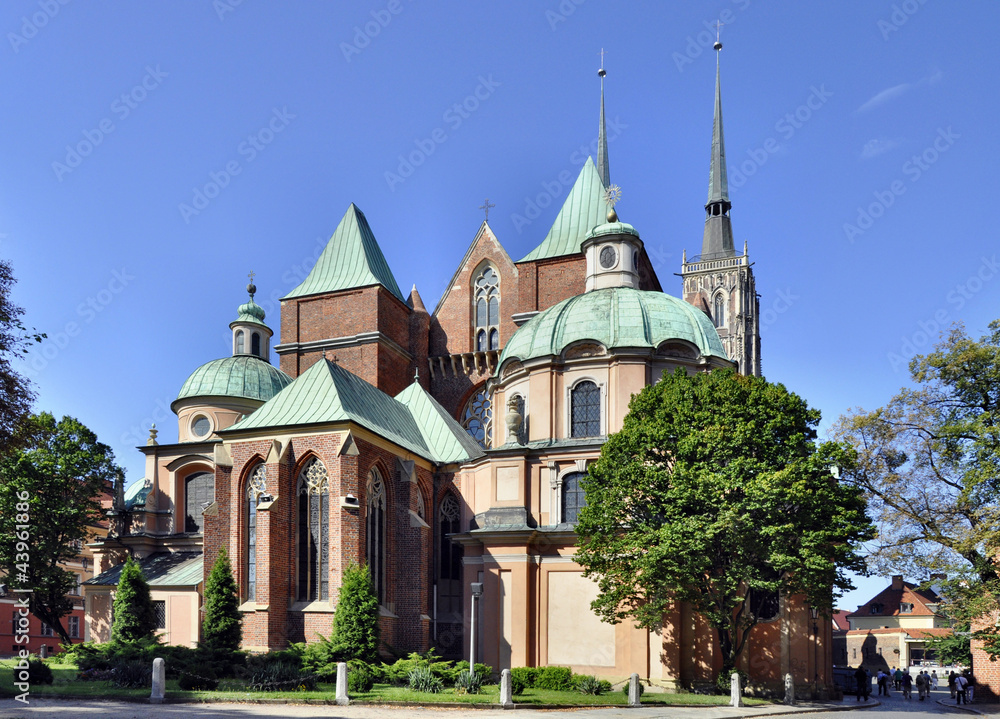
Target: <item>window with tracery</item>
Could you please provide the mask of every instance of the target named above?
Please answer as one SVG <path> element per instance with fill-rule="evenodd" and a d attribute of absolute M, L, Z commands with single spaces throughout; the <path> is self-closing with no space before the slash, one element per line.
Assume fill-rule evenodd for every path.
<path fill-rule="evenodd" d="M 715 297 L 714 303 L 713 322 L 716 327 L 723 327 L 725 324 L 725 310 L 723 296 L 720 294 Z"/>
<path fill-rule="evenodd" d="M 579 518 L 579 512 L 586 504 L 585 492 L 580 481 L 586 476 L 586 472 L 573 472 L 563 477 L 562 490 L 562 523 L 576 523 Z"/>
<path fill-rule="evenodd" d="M 491 447 L 492 423 L 492 402 L 484 387 L 477 392 L 469 401 L 462 416 L 461 423 L 468 433 L 485 449 Z"/>
<path fill-rule="evenodd" d="M 438 557 L 437 568 L 439 613 L 445 622 L 461 618 L 462 610 L 462 565 L 463 549 L 460 544 L 451 540 L 448 535 L 460 532 L 461 509 L 457 499 L 453 493 L 449 492 L 443 498 L 440 504 L 437 518 L 438 524 Z"/>
<path fill-rule="evenodd" d="M 214 499 L 214 474 L 207 472 L 202 472 L 190 476 L 185 482 L 185 532 L 191 533 L 202 532 L 204 520 L 202 512 Z"/>
<path fill-rule="evenodd" d="M 366 527 L 366 558 L 376 596 L 380 604 L 384 604 L 386 600 L 385 588 L 386 584 L 386 491 L 383 479 L 378 470 L 373 468 L 369 474 L 366 490 L 367 504 Z"/>
<path fill-rule="evenodd" d="M 487 265 L 479 274 L 474 283 L 475 331 L 476 351 L 494 350 L 499 349 L 499 278 L 495 270 Z"/>
<path fill-rule="evenodd" d="M 583 381 L 576 385 L 570 392 L 571 416 L 571 437 L 592 437 L 599 436 L 601 432 L 600 389 L 593 381 Z"/>
<path fill-rule="evenodd" d="M 297 555 L 298 573 L 298 591 L 297 596 L 300 601 L 328 600 L 329 564 L 329 520 L 330 504 L 327 471 L 322 462 L 314 458 L 300 471 L 297 487 L 298 509 L 297 531 L 298 539 Z"/>
<path fill-rule="evenodd" d="M 247 486 L 247 511 L 245 523 L 245 534 L 246 540 L 244 548 L 246 579 L 246 599 L 254 602 L 256 595 L 257 559 L 256 548 L 257 510 L 261 495 L 266 494 L 266 466 L 262 463 L 257 465 L 251 474 Z"/>

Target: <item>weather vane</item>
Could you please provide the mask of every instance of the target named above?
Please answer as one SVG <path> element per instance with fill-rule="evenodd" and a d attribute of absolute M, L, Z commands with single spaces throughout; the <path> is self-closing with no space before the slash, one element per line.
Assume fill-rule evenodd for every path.
<path fill-rule="evenodd" d="M 615 222 L 618 220 L 617 215 L 614 209 L 615 205 L 620 201 L 622 195 L 620 187 L 616 184 L 612 184 L 605 190 L 604 199 L 609 208 L 607 216 L 609 222 Z"/>
<path fill-rule="evenodd" d="M 497 206 L 493 203 L 491 203 L 487 197 L 483 204 L 478 208 L 485 211 L 485 218 L 488 222 L 488 216 L 490 208 Z"/>
<path fill-rule="evenodd" d="M 248 275 L 250 282 L 247 287 L 247 290 L 252 300 L 256 291 L 256 287 L 253 282 L 255 275 L 254 271 L 250 271 Z"/>

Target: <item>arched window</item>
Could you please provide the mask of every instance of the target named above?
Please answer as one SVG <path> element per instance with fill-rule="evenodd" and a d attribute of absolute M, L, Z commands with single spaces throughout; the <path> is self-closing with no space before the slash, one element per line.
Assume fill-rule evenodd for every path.
<path fill-rule="evenodd" d="M 266 466 L 262 463 L 257 465 L 251 474 L 247 486 L 247 511 L 245 525 L 245 566 L 247 579 L 246 588 L 246 599 L 254 602 L 256 595 L 256 571 L 257 567 L 256 550 L 257 507 L 260 501 L 260 497 L 266 493 Z"/>
<path fill-rule="evenodd" d="M 214 473 L 201 472 L 192 475 L 185 480 L 185 533 L 203 532 L 203 517 L 202 512 L 214 499 Z"/>
<path fill-rule="evenodd" d="M 255 356 L 261 356 L 261 349 L 260 334 L 254 331 L 251 338 L 251 353 Z"/>
<path fill-rule="evenodd" d="M 585 493 L 581 485 L 581 480 L 586 476 L 586 472 L 573 472 L 563 477 L 562 492 L 562 522 L 567 523 L 577 523 L 579 512 L 586 504 Z"/>
<path fill-rule="evenodd" d="M 376 595 L 380 604 L 384 604 L 386 600 L 385 592 L 386 556 L 386 491 L 383 480 L 378 470 L 373 468 L 369 474 L 366 487 L 367 505 L 366 528 L 366 558 Z"/>
<path fill-rule="evenodd" d="M 330 509 L 327 471 L 322 462 L 315 458 L 307 463 L 300 472 L 297 485 L 298 512 L 297 527 L 298 546 L 297 550 L 298 586 L 297 598 L 301 601 L 327 600 L 329 596 L 329 515 Z"/>
<path fill-rule="evenodd" d="M 236 334 L 236 354 L 243 354 L 245 351 L 245 334 L 243 330 L 238 330 Z"/>
<path fill-rule="evenodd" d="M 756 617 L 758 621 L 765 622 L 772 621 L 778 617 L 780 610 L 779 592 L 759 589 L 751 589 L 749 595 L 750 611 L 752 615 Z"/>
<path fill-rule="evenodd" d="M 577 384 L 570 392 L 571 414 L 571 437 L 590 437 L 599 436 L 601 432 L 600 390 L 594 382 L 584 381 Z"/>
<path fill-rule="evenodd" d="M 484 448 L 489 448 L 491 444 L 492 426 L 492 406 L 491 399 L 483 387 L 469 401 L 462 415 L 461 422 L 466 431 Z"/>
<path fill-rule="evenodd" d="M 720 294 L 715 297 L 714 303 L 713 322 L 716 327 L 723 327 L 725 324 L 725 308 L 723 296 Z"/>
<path fill-rule="evenodd" d="M 494 350 L 499 349 L 499 278 L 495 270 L 489 266 L 485 266 L 474 281 L 474 291 L 476 351 Z"/>
<path fill-rule="evenodd" d="M 444 617 L 444 621 L 460 620 L 462 612 L 462 562 L 463 550 L 461 545 L 449 539 L 447 535 L 460 532 L 461 509 L 455 495 L 450 492 L 445 494 L 440 504 L 438 514 L 438 560 L 437 564 L 439 613 Z"/>

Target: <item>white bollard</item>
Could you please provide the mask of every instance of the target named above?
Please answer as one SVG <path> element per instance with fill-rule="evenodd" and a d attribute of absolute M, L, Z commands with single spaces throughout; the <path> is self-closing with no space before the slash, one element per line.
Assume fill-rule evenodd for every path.
<path fill-rule="evenodd" d="M 785 689 L 784 698 L 784 704 L 789 705 L 796 705 L 795 694 L 795 689 L 793 677 L 790 673 L 786 673 L 784 677 L 784 685 Z"/>
<path fill-rule="evenodd" d="M 152 679 L 152 689 L 150 697 L 150 703 L 159 704 L 164 702 L 165 694 L 165 663 L 163 658 L 155 658 L 153 662 Z"/>
<path fill-rule="evenodd" d="M 510 669 L 503 669 L 501 673 L 500 684 L 500 703 L 502 707 L 506 709 L 515 707 L 512 697 L 512 685 Z"/>
<path fill-rule="evenodd" d="M 39 657 L 42 659 L 46 659 L 48 656 L 48 645 L 44 644 L 40 646 Z"/>
<path fill-rule="evenodd" d="M 730 705 L 733 707 L 743 707 L 742 697 L 740 675 L 734 671 L 731 675 L 731 698 Z"/>
<path fill-rule="evenodd" d="M 348 668 L 346 663 L 342 662 L 337 664 L 336 687 L 336 695 L 335 700 L 337 705 L 345 706 L 349 704 L 348 689 Z"/>
<path fill-rule="evenodd" d="M 632 673 L 629 679 L 628 705 L 634 707 L 640 706 L 641 702 L 641 697 L 639 685 L 639 675 L 636 673 Z"/>

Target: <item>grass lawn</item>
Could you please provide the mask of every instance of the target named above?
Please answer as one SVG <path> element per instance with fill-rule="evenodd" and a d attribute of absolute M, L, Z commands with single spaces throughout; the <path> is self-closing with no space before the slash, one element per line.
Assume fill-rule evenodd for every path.
<path fill-rule="evenodd" d="M 335 698 L 335 684 L 318 684 L 316 691 L 294 691 L 254 692 L 246 691 L 238 680 L 222 680 L 217 691 L 181 691 L 176 680 L 168 679 L 166 683 L 167 698 L 218 701 L 245 701 L 258 699 L 285 700 L 296 702 L 333 702 Z M 33 696 L 91 696 L 95 698 L 147 698 L 151 688 L 133 689 L 119 689 L 103 681 L 83 681 L 78 679 L 76 665 L 50 663 L 54 678 L 53 685 L 32 685 L 29 693 Z M 414 692 L 404 687 L 377 684 L 371 692 L 352 695 L 352 700 L 362 702 L 499 704 L 499 686 L 493 685 L 484 687 L 481 694 L 456 694 L 451 688 L 437 694 Z M 600 695 L 586 695 L 575 692 L 530 689 L 514 697 L 515 704 L 578 706 L 605 705 L 625 705 L 628 698 L 619 690 Z M 646 693 L 643 697 L 643 705 L 728 705 L 728 697 L 693 694 Z M 0 661 L 0 692 L 13 689 L 13 668 L 15 660 Z M 765 700 L 745 698 L 744 702 L 749 705 L 768 704 Z"/>

